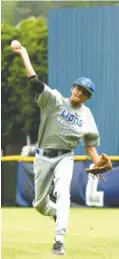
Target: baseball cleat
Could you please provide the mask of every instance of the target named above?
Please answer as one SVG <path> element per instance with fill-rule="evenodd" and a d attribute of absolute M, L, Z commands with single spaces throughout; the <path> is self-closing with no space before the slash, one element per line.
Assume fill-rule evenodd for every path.
<path fill-rule="evenodd" d="M 60 241 L 56 241 L 53 245 L 52 251 L 51 249 L 52 254 L 59 255 L 64 255 L 65 253 L 63 242 L 62 244 Z"/>

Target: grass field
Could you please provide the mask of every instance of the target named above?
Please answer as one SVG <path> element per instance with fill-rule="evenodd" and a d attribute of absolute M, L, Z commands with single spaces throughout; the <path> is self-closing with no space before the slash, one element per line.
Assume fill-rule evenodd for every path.
<path fill-rule="evenodd" d="M 85 208 L 73 208 L 71 210 L 68 231 L 67 235 L 65 239 L 65 243 L 66 255 L 62 258 L 71 259 L 119 259 L 119 209 L 107 209 Z M 59 257 L 50 253 L 51 248 L 54 237 L 54 223 L 51 218 L 42 216 L 32 208 L 2 208 L 2 259 L 51 259 Z"/>

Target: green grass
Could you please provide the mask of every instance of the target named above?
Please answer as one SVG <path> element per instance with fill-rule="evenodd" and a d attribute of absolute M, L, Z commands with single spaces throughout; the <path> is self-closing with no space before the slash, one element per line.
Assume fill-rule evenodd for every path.
<path fill-rule="evenodd" d="M 68 232 L 65 239 L 65 243 L 66 255 L 62 258 L 71 259 L 119 259 L 119 209 L 112 209 L 76 208 L 71 210 L 70 215 L 70 219 L 69 223 Z M 45 217 L 41 215 L 36 211 L 32 208 L 2 208 L 2 259 L 54 259 L 59 256 L 52 255 L 50 252 L 54 238 L 54 224 L 53 220 L 49 217 Z"/>

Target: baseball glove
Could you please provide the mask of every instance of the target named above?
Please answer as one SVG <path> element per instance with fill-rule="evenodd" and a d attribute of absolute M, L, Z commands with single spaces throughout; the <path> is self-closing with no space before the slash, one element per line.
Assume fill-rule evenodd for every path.
<path fill-rule="evenodd" d="M 87 174 L 88 173 L 91 173 L 93 175 L 100 176 L 100 174 L 104 174 L 103 173 L 112 169 L 112 164 L 110 159 L 106 154 L 102 154 L 98 163 L 94 165 L 94 167 L 86 169 Z"/>

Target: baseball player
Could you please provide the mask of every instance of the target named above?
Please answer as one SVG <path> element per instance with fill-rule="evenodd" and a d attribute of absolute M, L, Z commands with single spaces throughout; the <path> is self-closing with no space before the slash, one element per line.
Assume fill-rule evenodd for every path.
<path fill-rule="evenodd" d="M 53 90 L 38 78 L 31 64 L 27 50 L 17 41 L 12 41 L 11 47 L 13 51 L 21 56 L 29 79 L 32 87 L 36 93 L 36 97 L 35 101 L 41 110 L 41 119 L 38 137 L 38 148 L 35 157 L 34 163 L 35 185 L 35 198 L 32 205 L 42 214 L 48 216 L 52 216 L 56 219 L 55 238 L 52 249 L 52 253 L 58 255 L 64 255 L 65 251 L 64 246 L 64 238 L 68 223 L 70 203 L 70 186 L 72 177 L 74 158 L 74 149 L 81 141 L 85 149 L 94 164 L 96 164 L 99 160 L 99 156 L 96 149 L 99 139 L 99 134 L 92 114 L 89 108 L 84 105 L 84 102 L 90 98 L 95 90 L 95 86 L 91 80 L 85 77 L 79 78 L 74 82 L 71 91 L 71 96 L 68 98 L 64 98 L 57 90 Z M 54 195 L 56 198 L 56 204 L 50 200 L 49 195 L 51 188 L 52 182 L 54 182 Z"/>

